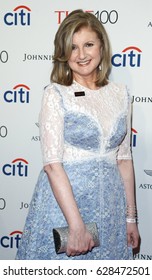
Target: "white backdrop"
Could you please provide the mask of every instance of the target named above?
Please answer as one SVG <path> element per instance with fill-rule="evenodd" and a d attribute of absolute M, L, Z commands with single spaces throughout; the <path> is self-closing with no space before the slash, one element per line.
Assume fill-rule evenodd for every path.
<path fill-rule="evenodd" d="M 151 77 L 152 49 L 152 19 L 151 15 L 152 5 L 152 0 L 130 0 L 126 1 L 118 0 L 96 0 L 92 1 L 84 0 L 71 1 L 67 0 L 23 1 L 15 0 L 9 1 L 0 2 L 0 122 L 0 260 L 14 259 L 17 247 L 19 243 L 30 201 L 42 163 L 38 125 L 38 116 L 44 87 L 49 83 L 51 68 L 54 36 L 60 23 L 69 12 L 79 8 L 94 13 L 104 25 L 110 37 L 113 51 L 112 61 L 113 67 L 110 79 L 119 82 L 126 84 L 132 97 L 133 111 L 132 136 L 133 155 L 136 179 L 136 192 L 141 240 L 140 251 L 135 255 L 136 259 L 152 260 L 152 220 L 151 216 L 152 210 L 152 162 L 151 158 L 152 150 L 151 142 L 152 136 L 151 122 L 152 112 L 152 88 Z"/>

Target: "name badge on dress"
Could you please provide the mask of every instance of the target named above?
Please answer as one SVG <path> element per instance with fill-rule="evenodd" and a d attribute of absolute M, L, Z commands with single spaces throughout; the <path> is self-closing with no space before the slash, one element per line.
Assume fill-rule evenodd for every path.
<path fill-rule="evenodd" d="M 85 96 L 85 92 L 84 91 L 80 91 L 78 92 L 74 92 L 75 96 L 77 97 L 81 96 Z"/>

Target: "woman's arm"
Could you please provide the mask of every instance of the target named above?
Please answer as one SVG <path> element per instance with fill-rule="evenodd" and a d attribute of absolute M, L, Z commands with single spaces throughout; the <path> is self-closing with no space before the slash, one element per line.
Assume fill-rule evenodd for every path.
<path fill-rule="evenodd" d="M 136 209 L 135 193 L 134 180 L 134 171 L 133 164 L 132 160 L 125 160 L 121 159 L 123 160 L 118 160 L 118 167 L 123 180 L 125 189 L 127 206 L 132 215 L 132 213 L 136 215 L 136 213 L 134 213 L 134 209 Z M 133 247 L 134 248 L 138 247 L 139 239 L 139 234 L 137 226 L 138 225 L 134 222 L 127 222 L 127 233 L 128 245 Z"/>
<path fill-rule="evenodd" d="M 64 170 L 61 163 L 53 163 L 44 167 L 45 172 L 46 172 L 55 197 L 64 215 L 69 227 L 69 234 L 67 250 L 67 255 L 73 255 L 71 256 L 77 255 L 81 253 L 84 253 L 93 248 L 94 244 L 91 234 L 88 232 L 82 219 L 75 200 L 70 183 L 65 171 Z"/>
<path fill-rule="evenodd" d="M 67 174 L 63 168 L 62 164 L 64 149 L 64 110 L 63 106 L 62 97 L 57 89 L 52 84 L 46 88 L 43 96 L 41 109 L 39 117 L 40 131 L 40 135 L 42 151 L 44 167 L 44 169 L 47 174 L 49 182 L 53 192 L 58 204 L 66 219 L 69 227 L 69 231 L 67 248 L 66 255 L 74 255 L 82 253 L 92 249 L 94 243 L 90 234 L 86 229 L 85 225 L 81 217 L 77 206 Z"/>

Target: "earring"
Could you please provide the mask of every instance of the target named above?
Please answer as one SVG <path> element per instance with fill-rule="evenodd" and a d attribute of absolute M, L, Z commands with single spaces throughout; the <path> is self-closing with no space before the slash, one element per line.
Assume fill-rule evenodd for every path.
<path fill-rule="evenodd" d="M 66 72 L 66 76 L 69 76 L 70 70 L 69 72 L 69 68 Z"/>
<path fill-rule="evenodd" d="M 99 68 L 99 71 L 103 70 L 102 69 L 101 63 L 98 68 Z"/>

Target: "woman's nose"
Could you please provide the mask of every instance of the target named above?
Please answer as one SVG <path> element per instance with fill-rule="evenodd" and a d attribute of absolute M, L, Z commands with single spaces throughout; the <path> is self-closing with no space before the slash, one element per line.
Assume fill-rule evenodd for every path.
<path fill-rule="evenodd" d="M 83 60 L 86 56 L 86 54 L 84 48 L 80 48 L 79 51 L 79 59 Z"/>

